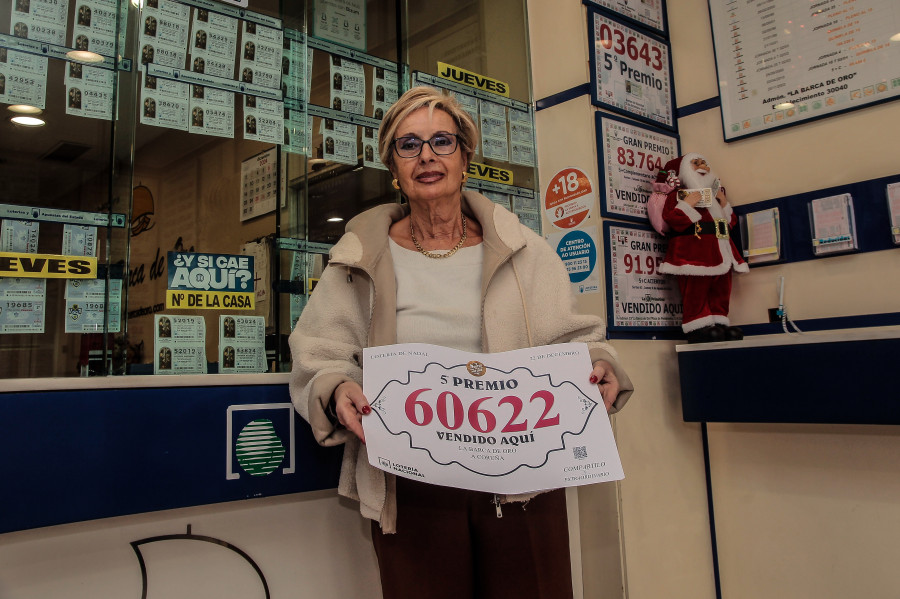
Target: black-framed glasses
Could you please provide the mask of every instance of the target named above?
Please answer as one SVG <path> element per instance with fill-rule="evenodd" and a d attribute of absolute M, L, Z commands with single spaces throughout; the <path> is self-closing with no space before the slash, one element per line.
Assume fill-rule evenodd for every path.
<path fill-rule="evenodd" d="M 414 136 L 406 136 L 393 139 L 393 147 L 398 156 L 405 158 L 413 158 L 419 156 L 422 150 L 423 146 L 427 143 L 435 154 L 440 155 L 448 155 L 454 153 L 458 146 L 458 137 L 456 134 L 443 133 L 435 135 L 426 141 Z"/>

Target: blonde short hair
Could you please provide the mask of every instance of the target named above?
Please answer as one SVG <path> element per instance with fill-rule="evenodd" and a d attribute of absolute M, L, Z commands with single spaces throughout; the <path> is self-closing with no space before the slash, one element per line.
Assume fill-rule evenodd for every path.
<path fill-rule="evenodd" d="M 389 168 L 393 167 L 394 159 L 393 144 L 399 125 L 412 113 L 427 106 L 430 110 L 440 109 L 452 117 L 458 128 L 457 138 L 462 152 L 466 153 L 467 163 L 471 162 L 477 145 L 478 131 L 476 123 L 455 98 L 443 94 L 436 89 L 424 86 L 418 86 L 407 91 L 389 108 L 382 121 L 379 131 L 379 155 L 383 164 Z"/>

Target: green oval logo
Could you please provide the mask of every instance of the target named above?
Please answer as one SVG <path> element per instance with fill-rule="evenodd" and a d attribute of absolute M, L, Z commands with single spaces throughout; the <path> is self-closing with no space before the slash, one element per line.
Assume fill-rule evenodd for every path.
<path fill-rule="evenodd" d="M 269 474 L 279 467 L 283 460 L 285 453 L 285 449 L 280 439 L 275 432 L 272 421 L 268 419 L 258 419 L 247 424 L 242 430 L 236 439 L 235 455 L 240 466 L 249 474 L 253 476 L 264 476 Z"/>

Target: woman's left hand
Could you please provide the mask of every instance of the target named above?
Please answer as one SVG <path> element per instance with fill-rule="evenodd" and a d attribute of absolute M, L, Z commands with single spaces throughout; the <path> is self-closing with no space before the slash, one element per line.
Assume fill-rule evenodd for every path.
<path fill-rule="evenodd" d="M 609 412 L 619 393 L 619 383 L 612 366 L 608 361 L 603 360 L 599 360 L 593 363 L 593 369 L 590 376 L 590 383 L 596 384 L 602 395 L 607 412 Z"/>

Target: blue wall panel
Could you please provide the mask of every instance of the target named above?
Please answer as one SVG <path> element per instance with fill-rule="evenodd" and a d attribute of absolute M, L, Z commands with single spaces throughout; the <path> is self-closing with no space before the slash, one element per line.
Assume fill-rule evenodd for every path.
<path fill-rule="evenodd" d="M 291 407 L 287 385 L 236 386 L 118 389 L 0 394 L 0 533 L 4 532 L 114 516 L 337 487 L 342 448 L 321 448 Z M 287 452 L 279 466 L 270 473 L 253 476 L 243 469 L 235 456 L 236 440 L 246 423 L 267 419 Z M 290 471 L 290 448 L 294 448 L 294 468 Z M 229 406 L 233 420 L 228 427 Z"/>

